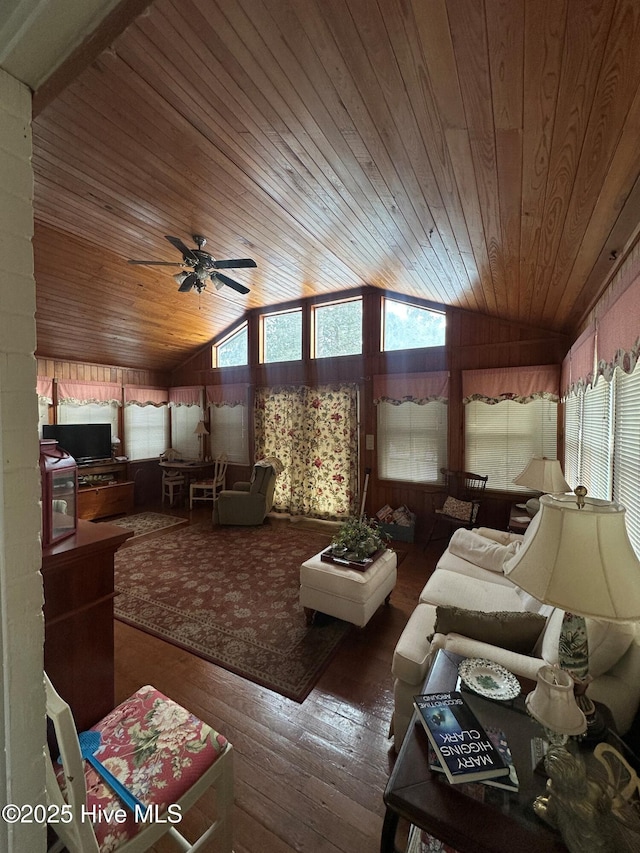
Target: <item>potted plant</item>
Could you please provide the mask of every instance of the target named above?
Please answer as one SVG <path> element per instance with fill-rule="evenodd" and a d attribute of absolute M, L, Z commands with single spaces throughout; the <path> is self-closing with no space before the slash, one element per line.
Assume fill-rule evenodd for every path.
<path fill-rule="evenodd" d="M 376 522 L 363 517 L 362 519 L 354 518 L 347 519 L 340 527 L 331 544 L 332 554 L 349 560 L 362 561 L 373 554 L 378 550 L 386 547 L 386 543 L 389 537 L 380 530 Z"/>

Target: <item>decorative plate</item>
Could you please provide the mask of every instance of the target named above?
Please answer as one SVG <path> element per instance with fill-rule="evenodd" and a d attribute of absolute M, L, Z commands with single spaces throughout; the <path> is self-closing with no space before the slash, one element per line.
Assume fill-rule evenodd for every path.
<path fill-rule="evenodd" d="M 499 664 L 485 659 L 466 659 L 460 663 L 458 670 L 461 679 L 468 688 L 484 697 L 496 700 L 512 700 L 521 693 L 521 687 L 515 675 Z"/>

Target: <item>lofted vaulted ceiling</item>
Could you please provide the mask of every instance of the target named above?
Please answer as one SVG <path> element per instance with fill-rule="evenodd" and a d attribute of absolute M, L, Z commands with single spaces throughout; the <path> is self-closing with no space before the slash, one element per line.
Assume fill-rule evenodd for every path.
<path fill-rule="evenodd" d="M 60 358 L 169 370 L 252 308 L 367 285 L 571 334 L 637 237 L 640 220 L 640 4 L 635 0 L 156 0 L 148 5 L 127 0 L 100 37 L 113 40 L 94 57 L 89 49 L 77 52 L 34 98 L 35 255 L 38 353 Z M 179 294 L 170 267 L 130 266 L 127 259 L 181 260 L 164 235 L 177 235 L 191 247 L 193 233 L 208 237 L 207 249 L 217 258 L 252 257 L 258 268 L 226 272 L 251 289 L 245 297 L 228 288 Z"/>

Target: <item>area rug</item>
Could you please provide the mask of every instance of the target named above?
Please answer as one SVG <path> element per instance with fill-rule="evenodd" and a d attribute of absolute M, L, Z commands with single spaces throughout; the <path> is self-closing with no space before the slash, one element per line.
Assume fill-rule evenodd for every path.
<path fill-rule="evenodd" d="M 299 571 L 301 563 L 329 545 L 330 539 L 327 535 L 277 526 L 212 528 L 207 522 L 172 531 L 145 543 L 135 543 L 115 555 L 116 586 L 115 617 L 299 702 L 306 697 L 352 625 L 330 618 L 308 627 L 299 600 Z"/>
<path fill-rule="evenodd" d="M 184 526 L 188 524 L 188 520 L 182 517 L 167 515 L 150 511 L 131 515 L 111 521 L 108 523 L 124 528 L 134 530 L 134 539 L 174 527 L 179 525 Z"/>

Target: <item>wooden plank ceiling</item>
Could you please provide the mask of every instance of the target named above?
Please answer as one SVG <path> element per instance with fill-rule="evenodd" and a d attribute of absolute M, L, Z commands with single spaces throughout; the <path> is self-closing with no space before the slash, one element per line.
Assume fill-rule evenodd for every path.
<path fill-rule="evenodd" d="M 640 219 L 640 4 L 635 0 L 219 0 L 156 0 L 34 117 L 34 141 L 38 350 L 40 355 L 168 371 L 252 308 L 368 285 L 571 334 L 635 239 Z M 127 259 L 181 260 L 163 235 L 176 235 L 191 247 L 193 233 L 208 237 L 207 249 L 217 258 L 252 257 L 258 268 L 227 272 L 251 289 L 247 297 L 229 289 L 178 294 L 172 267 L 130 266 Z"/>

